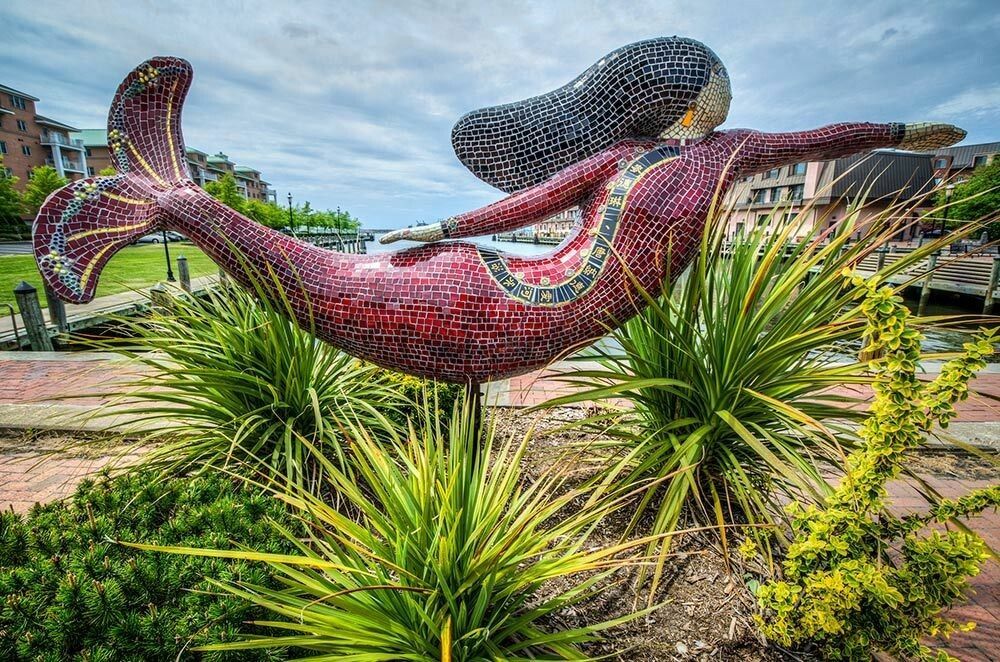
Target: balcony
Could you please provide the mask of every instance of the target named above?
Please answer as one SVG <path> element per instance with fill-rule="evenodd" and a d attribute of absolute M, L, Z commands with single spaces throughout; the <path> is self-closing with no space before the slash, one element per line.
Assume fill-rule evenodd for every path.
<path fill-rule="evenodd" d="M 57 145 L 79 151 L 84 151 L 85 149 L 82 139 L 71 139 L 64 134 L 46 131 L 42 133 L 40 140 L 43 145 Z"/>
<path fill-rule="evenodd" d="M 63 171 L 67 171 L 85 174 L 87 174 L 81 162 L 63 158 L 61 161 L 61 166 Z M 45 158 L 46 165 L 59 169 L 54 159 L 50 158 Z"/>

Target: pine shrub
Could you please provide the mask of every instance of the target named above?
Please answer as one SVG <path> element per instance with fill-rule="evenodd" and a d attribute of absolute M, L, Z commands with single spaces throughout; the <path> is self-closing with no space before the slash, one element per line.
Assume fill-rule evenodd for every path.
<path fill-rule="evenodd" d="M 154 554 L 119 545 L 115 541 L 153 541 L 184 546 L 249 546 L 274 552 L 290 552 L 290 542 L 275 531 L 272 520 L 296 529 L 285 509 L 273 499 L 237 486 L 229 479 L 215 475 L 159 481 L 146 472 L 112 478 L 106 475 L 84 482 L 69 500 L 38 506 L 25 516 L 9 512 L 0 513 L 0 660 L 195 660 L 194 645 L 233 640 L 248 629 L 242 624 L 259 616 L 263 610 L 212 588 L 203 577 L 273 586 L 272 573 L 266 566 L 240 561 Z M 202 653 L 198 660 L 284 660 L 284 650 L 261 652 Z"/>

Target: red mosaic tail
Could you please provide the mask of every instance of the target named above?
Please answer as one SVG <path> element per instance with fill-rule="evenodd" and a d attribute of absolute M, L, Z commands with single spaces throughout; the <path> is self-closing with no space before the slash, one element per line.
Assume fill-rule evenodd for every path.
<path fill-rule="evenodd" d="M 157 200 L 163 193 L 189 182 L 183 139 L 180 128 L 182 104 L 192 81 L 192 68 L 184 59 L 157 57 L 147 61 L 128 74 L 117 90 L 109 115 L 108 146 L 118 175 L 90 178 L 73 182 L 52 194 L 42 206 L 34 222 L 33 233 L 34 253 L 43 278 L 59 298 L 74 303 L 85 303 L 94 297 L 101 269 L 116 252 L 142 236 L 160 228 L 163 216 Z"/>

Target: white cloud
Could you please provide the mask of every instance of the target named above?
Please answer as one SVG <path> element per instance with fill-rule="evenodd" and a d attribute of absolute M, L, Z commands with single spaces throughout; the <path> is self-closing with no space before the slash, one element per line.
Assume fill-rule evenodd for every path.
<path fill-rule="evenodd" d="M 947 117 L 966 117 L 970 116 L 983 117 L 1000 115 L 1000 84 L 992 85 L 968 89 L 941 103 L 932 110 L 932 114 Z"/>

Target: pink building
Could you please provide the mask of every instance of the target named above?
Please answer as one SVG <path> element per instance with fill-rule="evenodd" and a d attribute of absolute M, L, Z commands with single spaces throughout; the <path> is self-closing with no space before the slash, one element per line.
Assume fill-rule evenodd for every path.
<path fill-rule="evenodd" d="M 791 220 L 803 220 L 799 235 L 804 236 L 814 228 L 820 231 L 845 218 L 849 202 L 859 202 L 858 197 L 864 195 L 865 209 L 859 213 L 859 225 L 885 209 L 898 197 L 909 199 L 927 192 L 934 186 L 930 155 L 892 150 L 877 150 L 870 155 L 855 156 L 829 161 L 802 162 L 738 180 L 726 196 L 726 206 L 731 209 L 728 232 L 732 234 L 763 224 L 776 230 Z M 799 214 L 807 214 L 806 218 L 800 219 Z"/>

